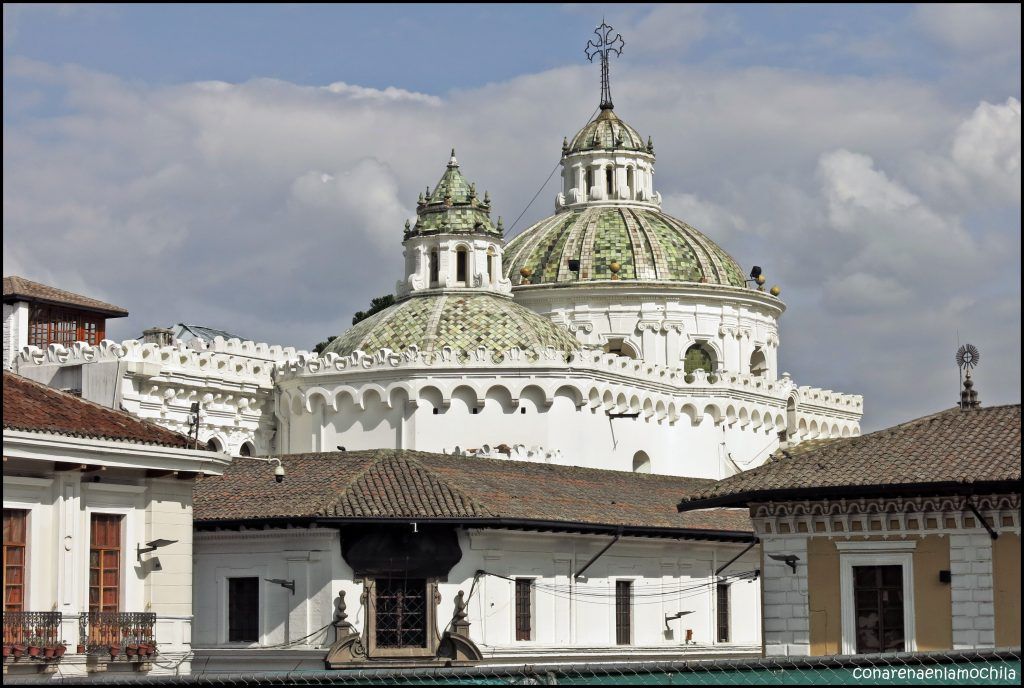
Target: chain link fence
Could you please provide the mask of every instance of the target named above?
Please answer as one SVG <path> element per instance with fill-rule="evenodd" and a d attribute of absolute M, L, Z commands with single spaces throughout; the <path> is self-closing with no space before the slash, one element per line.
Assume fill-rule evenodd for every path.
<path fill-rule="evenodd" d="M 179 676 L 155 676 L 102 674 L 92 677 L 49 676 L 48 684 L 163 685 L 287 686 L 326 685 L 699 685 L 837 685 L 892 684 L 941 685 L 966 684 L 1021 685 L 1020 647 L 981 651 L 954 651 L 818 657 L 770 657 L 754 659 L 516 665 L 480 665 L 468 667 L 436 667 L 399 669 L 371 668 L 349 670 L 273 672 L 245 674 L 200 673 L 195 665 L 192 674 Z M 4 685 L 38 684 L 41 678 L 4 676 Z"/>

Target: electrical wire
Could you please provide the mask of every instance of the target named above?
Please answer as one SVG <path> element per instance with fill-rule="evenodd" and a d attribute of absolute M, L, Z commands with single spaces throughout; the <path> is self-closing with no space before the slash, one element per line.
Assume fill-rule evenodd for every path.
<path fill-rule="evenodd" d="M 512 232 L 519 221 L 537 199 L 561 164 L 561 159 L 559 159 L 545 180 L 526 206 L 509 228 L 506 233 L 510 238 Z M 595 109 L 585 123 L 584 127 L 592 121 L 600 108 Z"/>

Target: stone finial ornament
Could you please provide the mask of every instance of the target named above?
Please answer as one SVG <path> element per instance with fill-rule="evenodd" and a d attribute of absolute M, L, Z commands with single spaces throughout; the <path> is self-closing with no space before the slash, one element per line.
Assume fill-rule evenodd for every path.
<path fill-rule="evenodd" d="M 612 280 L 619 280 L 620 278 L 619 273 L 621 269 L 621 264 L 617 261 L 613 261 L 609 263 L 609 269 L 612 274 L 611 277 Z"/>
<path fill-rule="evenodd" d="M 778 285 L 774 285 L 770 288 L 769 293 L 773 296 L 777 297 L 781 294 L 781 289 Z"/>

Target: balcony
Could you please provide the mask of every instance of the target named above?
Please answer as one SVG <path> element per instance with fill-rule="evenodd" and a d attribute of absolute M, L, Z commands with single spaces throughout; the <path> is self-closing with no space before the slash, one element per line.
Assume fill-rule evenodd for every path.
<path fill-rule="evenodd" d="M 9 662 L 42 661 L 51 662 L 63 656 L 67 647 L 60 641 L 61 612 L 28 612 L 6 611 L 3 614 L 3 660 L 5 665 Z"/>
<path fill-rule="evenodd" d="M 154 636 L 155 613 L 111 612 L 91 612 L 83 612 L 80 617 L 80 651 L 84 651 L 92 658 L 102 661 L 116 661 L 120 659 L 131 662 L 145 662 L 158 653 Z"/>

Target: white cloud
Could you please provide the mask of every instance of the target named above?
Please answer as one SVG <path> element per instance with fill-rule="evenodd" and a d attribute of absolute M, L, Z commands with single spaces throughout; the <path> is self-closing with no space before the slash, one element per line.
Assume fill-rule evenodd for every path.
<path fill-rule="evenodd" d="M 952 148 L 952 157 L 964 170 L 973 175 L 987 189 L 1010 200 L 1020 201 L 1021 193 L 1021 103 L 1016 98 L 1010 97 L 1003 106 L 982 102 L 975 110 L 971 117 L 958 127 Z"/>

